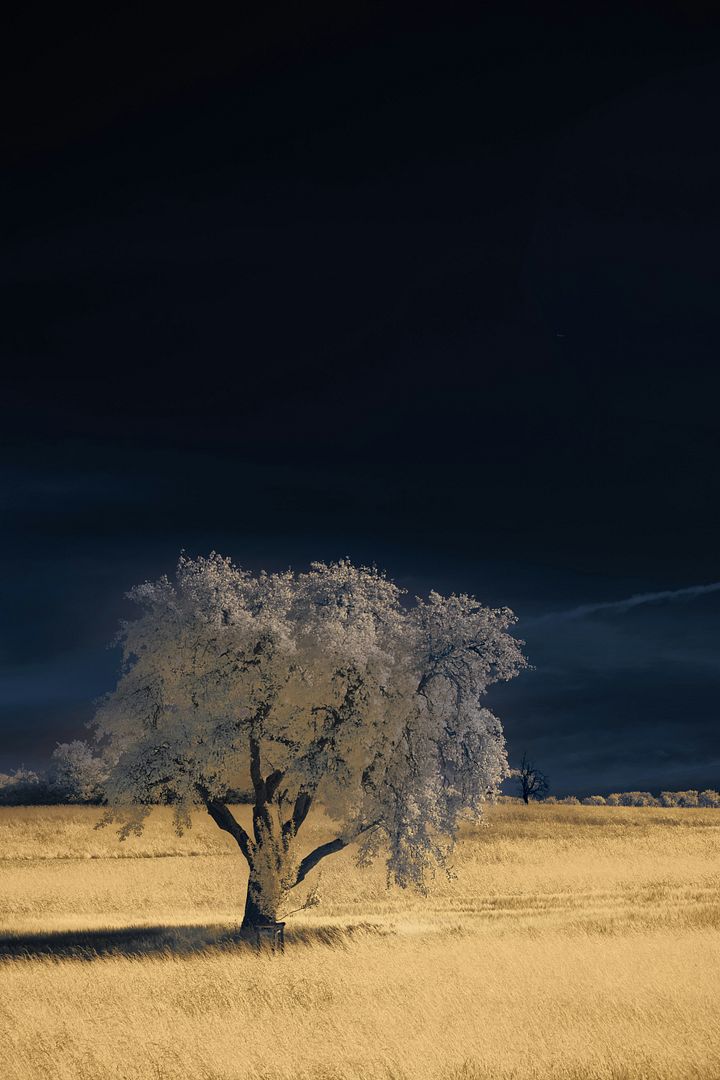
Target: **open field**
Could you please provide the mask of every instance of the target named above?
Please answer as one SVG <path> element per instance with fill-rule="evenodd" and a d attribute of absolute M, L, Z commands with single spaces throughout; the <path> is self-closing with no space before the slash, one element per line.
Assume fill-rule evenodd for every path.
<path fill-rule="evenodd" d="M 259 954 L 227 939 L 241 913 L 245 866 L 231 839 L 200 815 L 192 831 L 178 839 L 162 809 L 154 812 L 143 837 L 119 843 L 113 830 L 93 831 L 100 811 L 83 808 L 0 809 L 0 1074 L 4 1080 L 102 1080 L 109 1078 L 164 1080 L 338 1080 L 348 1078 L 410 1080 L 590 1080 L 715 1080 L 720 1077 L 720 812 L 709 810 L 500 805 L 488 811 L 488 827 L 466 827 L 457 855 L 455 880 L 438 879 L 426 898 L 386 888 L 382 866 L 359 873 L 347 851 L 326 860 L 321 871 L 321 906 L 292 916 L 286 955 Z M 308 849 L 327 833 L 320 817 L 305 830 Z"/>

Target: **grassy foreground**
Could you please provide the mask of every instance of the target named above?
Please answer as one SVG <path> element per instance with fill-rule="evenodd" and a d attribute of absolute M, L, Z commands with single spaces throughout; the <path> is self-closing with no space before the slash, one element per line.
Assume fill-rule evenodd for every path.
<path fill-rule="evenodd" d="M 167 1080 L 386 1080 L 675 1080 L 720 1078 L 720 812 L 709 810 L 502 805 L 489 810 L 487 827 L 467 826 L 457 852 L 455 880 L 438 879 L 426 898 L 386 888 L 382 866 L 359 873 L 347 851 L 328 859 L 321 872 L 319 907 L 291 916 L 286 955 L 259 954 L 228 939 L 240 913 L 246 873 L 232 841 L 202 816 L 183 838 L 174 836 L 166 811 L 155 811 L 143 836 L 120 844 L 113 830 L 93 831 L 99 811 L 82 808 L 0 809 L 0 1073 L 5 1080 Z M 308 848 L 328 833 L 318 817 L 304 837 Z"/>

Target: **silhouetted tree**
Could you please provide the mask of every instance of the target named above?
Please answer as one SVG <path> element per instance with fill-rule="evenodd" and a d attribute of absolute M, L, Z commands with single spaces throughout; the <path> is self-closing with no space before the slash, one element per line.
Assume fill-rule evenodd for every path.
<path fill-rule="evenodd" d="M 527 754 L 524 752 L 520 768 L 514 772 L 518 781 L 524 803 L 529 804 L 530 799 L 543 800 L 549 789 L 548 777 L 543 773 L 527 758 Z"/>

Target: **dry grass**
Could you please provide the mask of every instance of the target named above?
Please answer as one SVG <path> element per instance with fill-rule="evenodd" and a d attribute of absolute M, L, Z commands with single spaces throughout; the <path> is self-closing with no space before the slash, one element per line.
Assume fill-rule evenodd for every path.
<path fill-rule="evenodd" d="M 426 899 L 385 888 L 382 868 L 359 874 L 347 852 L 328 860 L 322 873 L 320 908 L 290 917 L 290 943 L 284 956 L 256 953 L 230 939 L 245 891 L 243 865 L 230 839 L 203 818 L 183 839 L 172 834 L 167 814 L 155 811 L 144 836 L 119 845 L 114 832 L 92 830 L 98 811 L 72 808 L 0 809 L 0 1039 L 2 1080 L 138 1080 L 314 1080 L 461 1080 L 715 1080 L 720 1077 L 720 812 L 645 808 L 530 807 L 505 804 L 490 811 L 488 828 L 467 827 L 458 851 L 455 880 L 439 879 Z M 307 845 L 326 835 L 323 819 L 315 819 Z"/>

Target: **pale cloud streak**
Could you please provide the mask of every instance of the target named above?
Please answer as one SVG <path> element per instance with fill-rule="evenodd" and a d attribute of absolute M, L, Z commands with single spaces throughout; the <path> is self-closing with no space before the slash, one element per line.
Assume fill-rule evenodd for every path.
<path fill-rule="evenodd" d="M 720 592 L 720 582 L 694 586 L 676 590 L 667 590 L 638 594 L 616 601 L 602 602 L 580 605 L 574 608 L 550 613 L 522 621 L 526 623 L 562 622 L 578 620 L 602 612 L 612 612 L 621 614 L 643 605 L 662 602 L 696 598 L 711 593 Z"/>

